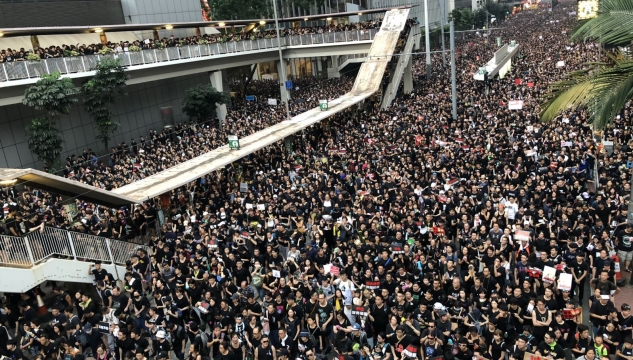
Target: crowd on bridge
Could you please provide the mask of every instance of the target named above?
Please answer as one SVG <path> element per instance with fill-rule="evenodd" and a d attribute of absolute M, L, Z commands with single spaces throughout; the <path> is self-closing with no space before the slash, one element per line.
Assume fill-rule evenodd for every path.
<path fill-rule="evenodd" d="M 256 27 L 255 31 L 245 32 L 241 31 L 235 32 L 229 30 L 223 33 L 198 35 L 177 38 L 172 36 L 159 39 L 131 39 L 127 41 L 87 44 L 62 44 L 32 49 L 13 49 L 9 48 L 0 50 L 0 63 L 7 63 L 31 60 L 27 55 L 32 54 L 38 55 L 40 59 L 56 58 L 102 54 L 112 53 L 119 54 L 131 51 L 136 51 L 152 49 L 162 49 L 172 47 L 180 47 L 190 45 L 204 45 L 209 44 L 264 39 L 273 39 L 277 37 L 277 30 L 264 30 L 258 31 Z M 365 21 L 356 23 L 340 24 L 333 23 L 325 26 L 309 26 L 294 28 L 285 28 L 279 32 L 282 37 L 301 35 L 320 34 L 358 30 L 365 31 L 372 29 L 379 29 L 381 21 Z"/>
<path fill-rule="evenodd" d="M 549 83 L 600 58 L 594 44 L 570 42 L 568 35 L 576 21 L 570 4 L 563 3 L 550 11 L 522 11 L 499 26 L 504 41 L 516 40 L 522 48 L 507 76 L 484 83 L 473 80 L 473 74 L 498 48 L 484 33 L 474 33 L 458 41 L 458 120 L 451 117 L 450 77 L 439 56 L 433 56 L 433 77 L 427 80 L 424 58 L 413 59 L 414 91 L 397 97 L 390 108 L 382 111 L 376 98 L 295 135 L 291 149 L 279 142 L 173 192 L 156 212 L 165 221 L 162 230 L 152 241 L 152 251 L 133 254 L 120 284 L 98 264 L 85 269 L 94 275 L 98 296 L 89 292 L 70 293 L 58 287 L 50 323 L 37 319 L 33 293 L 6 297 L 3 319 L 8 335 L 5 355 L 15 359 L 110 359 L 271 360 L 333 358 L 344 360 L 458 359 L 522 360 L 526 354 L 549 359 L 633 359 L 633 317 L 620 296 L 620 278 L 630 278 L 633 228 L 626 224 L 633 157 L 630 102 L 605 132 L 593 134 L 584 109 L 570 109 L 550 123 L 541 123 L 538 115 Z M 254 131 L 284 119 L 284 111 L 252 102 L 229 115 L 225 126 L 232 131 Z M 206 127 L 180 127 L 175 136 L 149 136 L 147 140 L 115 149 L 118 156 L 136 157 L 152 140 L 155 152 L 178 154 Z M 312 93 L 301 96 L 311 107 L 320 96 L 344 93 L 352 82 L 343 79 L 311 87 L 309 82 L 298 87 Z M 125 179 L 141 176 L 132 163 L 121 175 L 112 175 L 106 162 L 83 173 L 85 177 Z M 42 207 L 31 189 L 23 204 Z M 613 151 L 600 148 L 601 140 L 613 141 Z M 9 222 L 18 213 L 8 204 Z M 301 105 L 294 96 L 293 111 L 301 111 Z M 66 175 L 79 173 L 71 162 Z M 21 197 L 3 190 L 4 199 Z M 89 208 L 98 217 L 107 212 Z"/>

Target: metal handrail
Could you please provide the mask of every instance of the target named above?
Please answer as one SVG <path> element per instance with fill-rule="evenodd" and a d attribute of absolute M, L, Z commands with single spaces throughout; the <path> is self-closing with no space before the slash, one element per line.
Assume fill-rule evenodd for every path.
<path fill-rule="evenodd" d="M 352 59 L 362 58 L 366 58 L 368 55 L 367 53 L 363 53 L 361 54 L 355 54 L 343 55 L 339 56 L 337 62 L 339 67 L 345 63 L 345 61 Z"/>
<path fill-rule="evenodd" d="M 296 46 L 343 42 L 349 42 L 373 40 L 379 29 L 370 29 L 304 35 L 296 35 L 284 37 L 280 41 L 276 38 L 266 39 L 245 40 L 237 42 L 214 43 L 202 45 L 189 45 L 181 47 L 171 47 L 163 49 L 151 49 L 134 52 L 127 52 L 105 55 L 90 55 L 75 57 L 51 58 L 38 61 L 22 61 L 3 63 L 0 72 L 0 82 L 34 78 L 57 71 L 63 74 L 68 74 L 84 72 L 94 70 L 98 62 L 105 58 L 111 58 L 120 59 L 123 65 L 129 67 L 162 62 L 172 62 L 187 59 L 206 57 L 223 54 L 276 48 L 281 42 L 281 46 Z"/>
<path fill-rule="evenodd" d="M 99 261 L 122 265 L 139 249 L 150 250 L 147 246 L 81 233 L 73 232 L 57 228 L 45 227 L 42 231 L 36 230 L 23 237 L 17 237 L 0 235 L 0 265 L 15 267 L 32 267 L 53 257 L 87 261 Z"/>

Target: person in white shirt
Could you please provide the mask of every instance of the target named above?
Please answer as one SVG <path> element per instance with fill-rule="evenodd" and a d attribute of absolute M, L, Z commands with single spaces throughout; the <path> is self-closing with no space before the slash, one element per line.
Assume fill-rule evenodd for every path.
<path fill-rule="evenodd" d="M 352 293 L 355 288 L 354 283 L 348 279 L 346 272 L 341 272 L 338 279 L 335 280 L 334 283 L 338 289 L 342 292 L 345 298 L 345 307 L 344 312 L 349 319 L 354 319 L 355 317 L 351 314 L 353 294 Z"/>

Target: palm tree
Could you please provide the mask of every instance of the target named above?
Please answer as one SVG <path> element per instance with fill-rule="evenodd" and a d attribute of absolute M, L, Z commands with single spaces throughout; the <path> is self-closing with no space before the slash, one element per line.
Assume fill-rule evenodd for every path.
<path fill-rule="evenodd" d="M 622 54 L 615 52 L 607 52 L 607 62 L 589 63 L 585 69 L 570 73 L 565 80 L 555 83 L 550 87 L 551 92 L 541 114 L 542 121 L 552 121 L 561 111 L 582 107 L 587 108 L 596 129 L 603 129 L 610 124 L 627 102 L 633 98 L 633 59 L 627 54 Z M 572 40 L 592 40 L 611 48 L 622 46 L 629 46 L 633 40 L 633 0 L 600 0 L 600 6 L 597 17 L 583 22 L 574 32 L 571 37 Z"/>

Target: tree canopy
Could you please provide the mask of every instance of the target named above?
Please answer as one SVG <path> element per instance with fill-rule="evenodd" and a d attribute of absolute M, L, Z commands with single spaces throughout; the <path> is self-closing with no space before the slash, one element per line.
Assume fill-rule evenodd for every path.
<path fill-rule="evenodd" d="M 460 7 L 462 8 L 457 8 L 451 11 L 449 15 L 449 21 L 453 21 L 455 25 L 455 30 L 460 31 L 472 29 L 474 23 L 474 19 L 472 9 L 467 7 Z"/>
<path fill-rule="evenodd" d="M 268 14 L 272 14 L 272 4 L 268 1 L 244 0 L 207 0 L 210 4 L 212 16 L 213 20 L 244 20 L 268 18 Z"/>
<path fill-rule="evenodd" d="M 119 60 L 105 58 L 98 62 L 95 75 L 82 86 L 82 92 L 84 103 L 84 108 L 91 116 L 97 127 L 97 137 L 108 149 L 108 144 L 116 130 L 118 129 L 119 123 L 113 121 L 114 115 L 112 110 L 118 96 L 125 95 L 126 82 L 129 77 Z"/>
<path fill-rule="evenodd" d="M 69 113 L 71 108 L 78 100 L 76 96 L 78 92 L 70 78 L 61 78 L 59 71 L 52 74 L 44 74 L 36 83 L 25 90 L 23 104 L 32 108 L 45 111 L 47 115 L 32 120 L 30 125 L 26 129 L 28 137 L 27 141 L 29 148 L 45 166 L 48 171 L 52 171 L 59 164 L 63 141 L 56 123 L 62 116 Z"/>
<path fill-rule="evenodd" d="M 201 84 L 187 90 L 183 103 L 182 111 L 193 120 L 204 121 L 217 117 L 216 109 L 218 104 L 225 104 L 229 102 L 229 97 L 226 93 L 217 91 L 211 84 Z"/>
<path fill-rule="evenodd" d="M 612 52 L 606 52 L 607 60 L 588 64 L 585 69 L 568 74 L 565 79 L 551 85 L 547 101 L 541 114 L 542 121 L 551 121 L 562 111 L 579 107 L 587 108 L 590 116 L 589 121 L 593 122 L 598 129 L 603 129 L 612 122 L 627 102 L 633 98 L 633 60 L 629 55 L 620 53 L 616 50 Z M 584 21 L 574 32 L 571 37 L 572 40 L 592 40 L 608 46 L 616 47 L 625 44 L 630 44 L 633 39 L 633 0 L 601 0 L 598 16 L 592 19 Z"/>

